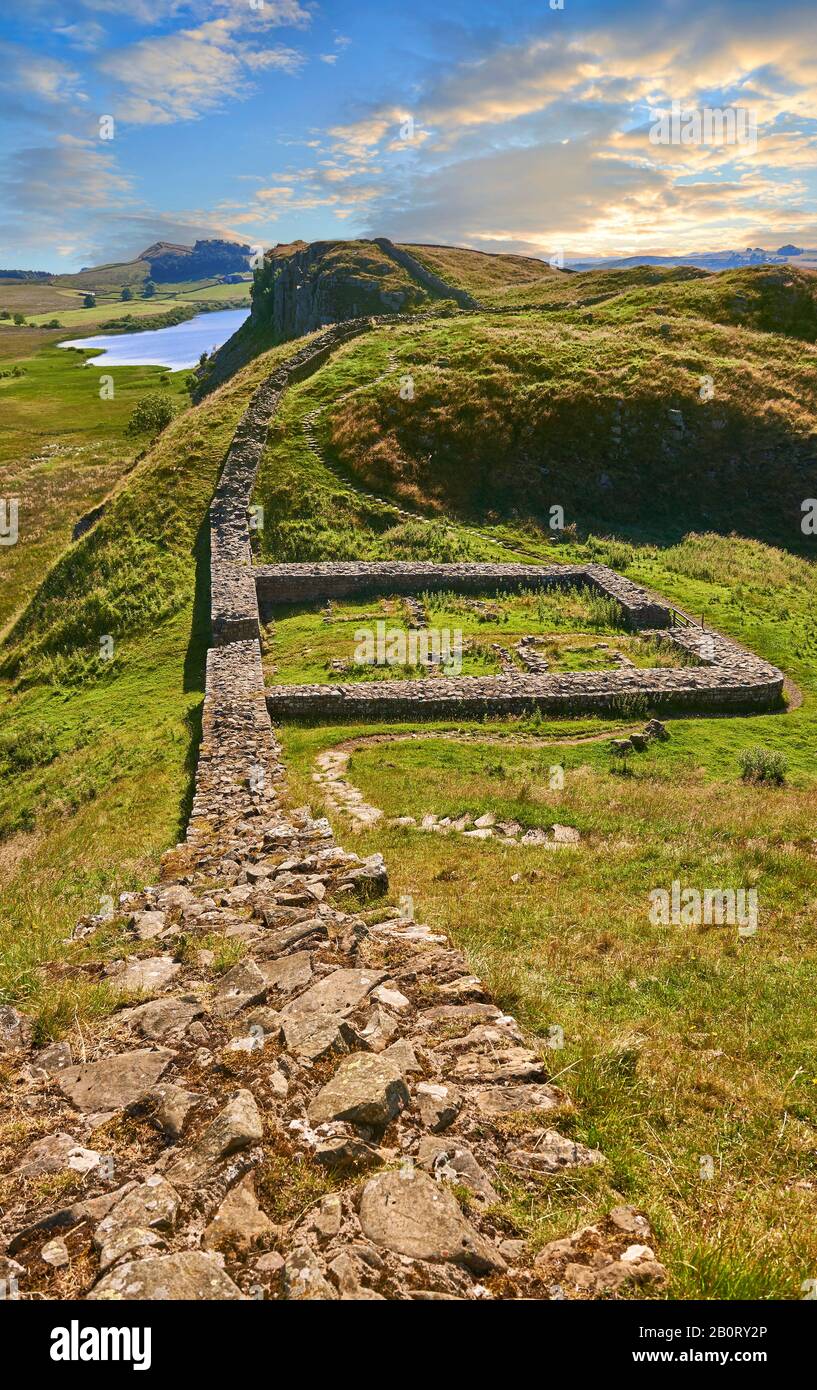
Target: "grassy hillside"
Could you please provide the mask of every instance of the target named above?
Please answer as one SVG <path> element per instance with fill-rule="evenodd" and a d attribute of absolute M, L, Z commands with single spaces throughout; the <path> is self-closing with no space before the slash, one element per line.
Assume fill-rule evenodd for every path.
<path fill-rule="evenodd" d="M 13 614 L 29 599 L 46 572 L 70 540 L 72 528 L 82 515 L 102 501 L 145 446 L 145 439 L 125 433 L 135 402 L 148 391 L 159 390 L 180 406 L 189 404 L 183 373 L 169 374 L 157 367 L 104 368 L 100 362 L 86 368 L 84 353 L 62 349 L 31 330 L 6 333 L 10 349 L 19 343 L 19 350 L 1 358 L 0 371 L 19 374 L 0 377 L 0 395 L 4 424 L 0 442 L 0 496 L 18 496 L 20 540 L 0 553 L 0 633 Z M 100 377 L 103 371 L 114 379 L 113 399 L 100 398 Z"/>
<path fill-rule="evenodd" d="M 127 285 L 136 290 L 150 275 L 150 266 L 148 262 L 138 259 L 130 262 L 120 263 L 112 263 L 90 268 L 76 273 L 57 276 L 52 283 L 86 292 L 91 291 L 119 290 Z"/>
<path fill-rule="evenodd" d="M 563 507 L 567 525 L 611 526 L 656 537 L 673 537 L 692 527 L 742 531 L 795 546 L 800 540 L 801 502 L 812 494 L 817 398 L 813 351 L 790 337 L 719 325 L 690 314 L 675 319 L 665 333 L 663 313 L 622 314 L 616 298 L 590 319 L 567 314 L 452 319 L 394 331 L 391 371 L 341 402 L 323 420 L 326 446 L 342 469 L 371 489 L 433 512 L 453 511 L 470 520 L 518 516 L 547 521 L 551 505 Z M 413 399 L 399 389 L 407 372 L 413 379 Z"/>
<path fill-rule="evenodd" d="M 407 244 L 404 248 L 427 268 L 457 288 L 465 290 L 485 304 L 495 304 L 524 302 L 524 295 L 528 292 L 542 287 L 542 282 L 563 278 L 562 273 L 550 267 L 547 261 L 515 255 L 498 255 L 454 247 Z"/>
<path fill-rule="evenodd" d="M 700 279 L 667 280 L 660 283 L 660 289 L 643 286 L 620 295 L 602 307 L 600 317 L 642 323 L 646 316 L 660 315 L 672 318 L 682 315 L 802 339 L 813 344 L 817 338 L 817 272 L 788 266 L 772 267 L 764 266 L 719 273 Z"/>
<path fill-rule="evenodd" d="M 256 271 L 252 292 L 253 314 L 220 353 L 213 367 L 213 381 L 218 381 L 273 344 L 327 323 L 361 315 L 455 310 L 455 303 L 442 292 L 431 290 L 372 241 L 349 241 L 281 244 L 267 253 L 263 267 Z M 571 278 L 553 270 L 544 262 L 522 257 L 489 255 L 460 248 L 405 246 L 408 251 L 429 270 L 455 288 L 464 289 L 488 303 L 525 303 L 531 295 L 538 302 L 542 285 Z"/>
<path fill-rule="evenodd" d="M 315 411 L 328 411 L 349 392 L 366 391 L 368 383 L 390 368 L 390 356 L 401 337 L 395 328 L 370 333 L 339 350 L 318 374 L 288 391 L 271 425 L 267 447 L 259 469 L 255 499 L 264 509 L 264 528 L 254 535 L 259 560 L 291 562 L 300 559 L 387 558 L 425 558 L 437 561 L 498 557 L 499 549 L 472 534 L 465 527 L 439 519 L 432 526 L 403 519 L 394 504 L 362 494 L 353 477 L 345 477 L 314 453 L 304 433 L 305 419 Z M 321 413 L 317 423 L 322 432 L 326 417 Z"/>
<path fill-rule="evenodd" d="M 64 552 L 1 647 L 0 852 L 5 887 L 0 914 L 0 998 L 24 1005 L 38 1019 L 44 1035 L 69 1023 L 77 1007 L 84 1012 L 110 1006 L 96 981 L 98 967 L 80 968 L 63 941 L 78 916 L 99 907 L 99 898 L 155 879 L 160 853 L 180 836 L 186 819 L 196 755 L 205 653 L 209 638 L 207 508 L 227 448 L 250 393 L 275 362 L 275 355 L 260 359 L 201 406 L 189 410 L 167 429 L 122 485 L 106 515 L 92 532 Z M 114 637 L 112 660 L 101 656 L 100 637 Z"/>

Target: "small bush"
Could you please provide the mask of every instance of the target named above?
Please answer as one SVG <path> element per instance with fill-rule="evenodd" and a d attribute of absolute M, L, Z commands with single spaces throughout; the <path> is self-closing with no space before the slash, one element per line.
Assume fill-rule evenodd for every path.
<path fill-rule="evenodd" d="M 58 749 L 54 736 L 45 726 L 37 725 L 28 728 L 23 739 L 19 734 L 0 734 L 0 776 L 24 772 L 36 767 L 46 766 L 56 758 Z"/>
<path fill-rule="evenodd" d="M 173 402 L 160 393 L 154 392 L 139 399 L 128 422 L 127 434 L 149 434 L 154 437 L 167 427 L 176 412 Z"/>
<path fill-rule="evenodd" d="M 613 598 L 604 594 L 591 591 L 584 596 L 587 607 L 589 625 L 595 629 L 621 628 L 623 624 L 623 614 L 620 604 Z"/>
<path fill-rule="evenodd" d="M 625 692 L 615 697 L 611 703 L 611 712 L 616 717 L 629 722 L 646 718 L 650 712 L 648 699 L 645 694 L 638 692 Z"/>
<path fill-rule="evenodd" d="M 742 780 L 758 784 L 780 785 L 784 783 L 788 766 L 786 758 L 783 753 L 760 746 L 741 751 L 739 758 Z"/>

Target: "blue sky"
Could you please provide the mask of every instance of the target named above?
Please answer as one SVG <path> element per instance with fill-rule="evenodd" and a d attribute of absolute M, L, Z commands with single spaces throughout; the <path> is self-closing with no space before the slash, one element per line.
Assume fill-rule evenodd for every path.
<path fill-rule="evenodd" d="M 0 20 L 2 155 L 0 162 L 0 265 L 61 270 L 131 256 L 156 238 L 189 242 L 201 235 L 231 235 L 261 246 L 293 240 L 377 234 L 547 255 L 625 255 L 796 243 L 817 247 L 817 16 L 813 0 L 725 0 L 693 4 L 688 0 L 564 0 L 561 10 L 550 0 L 414 0 L 376 5 L 347 0 L 29 0 Z M 685 110 L 738 108 L 746 113 L 757 138 L 737 143 L 657 144 L 649 130 L 674 100 Z M 113 117 L 113 139 L 101 139 L 101 117 Z"/>

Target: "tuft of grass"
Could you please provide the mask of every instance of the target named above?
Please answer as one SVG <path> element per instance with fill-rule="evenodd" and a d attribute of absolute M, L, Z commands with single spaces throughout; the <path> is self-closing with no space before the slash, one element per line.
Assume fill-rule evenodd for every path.
<path fill-rule="evenodd" d="M 779 750 L 768 749 L 761 746 L 755 746 L 740 753 L 739 762 L 743 781 L 780 786 L 784 784 L 788 765 L 784 754 Z"/>

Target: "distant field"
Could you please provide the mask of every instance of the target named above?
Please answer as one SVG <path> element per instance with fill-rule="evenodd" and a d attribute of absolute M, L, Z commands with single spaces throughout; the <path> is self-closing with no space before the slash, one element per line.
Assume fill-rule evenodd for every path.
<path fill-rule="evenodd" d="M 178 298 L 195 302 L 200 301 L 243 300 L 249 303 L 251 292 L 251 282 L 247 281 L 237 284 L 213 284 L 209 287 L 205 286 L 201 288 L 179 287 Z"/>
<path fill-rule="evenodd" d="M 55 314 L 59 314 L 75 305 L 81 305 L 81 297 L 76 291 L 36 282 L 0 281 L 0 310 L 8 310 L 12 313 L 21 312 L 27 316 L 31 314 L 43 314 L 51 311 Z"/>
<path fill-rule="evenodd" d="M 213 278 L 157 285 L 155 296 L 144 298 L 141 291 L 147 275 L 134 276 L 131 266 L 102 268 L 102 271 L 61 278 L 53 283 L 0 281 L 0 310 L 24 314 L 28 323 L 42 326 L 57 318 L 60 326 L 68 329 L 85 328 L 93 332 L 125 314 L 141 319 L 158 313 L 175 304 L 239 306 L 250 302 L 251 280 L 235 284 L 224 284 Z M 97 301 L 93 307 L 84 307 L 83 300 L 86 293 L 93 293 Z M 133 299 L 122 300 L 122 290 L 126 285 L 133 291 Z M 144 263 L 135 263 L 146 269 Z"/>
<path fill-rule="evenodd" d="M 54 338 L 27 330 L 9 330 L 0 336 L 0 357 L 5 371 L 15 364 L 23 369 L 23 376 L 0 378 L 0 409 L 4 421 L 0 439 L 0 497 L 19 497 L 20 541 L 0 551 L 0 632 L 14 612 L 28 599 L 70 538 L 73 524 L 87 511 L 101 501 L 128 468 L 146 441 L 124 434 L 136 400 L 150 390 L 162 389 L 178 402 L 187 404 L 183 373 L 167 374 L 159 367 L 122 367 L 105 369 L 114 379 L 114 399 L 100 400 L 99 381 L 103 368 L 83 367 L 84 355 L 56 347 Z M 4 338 L 19 344 L 15 357 L 4 351 Z M 158 385 L 164 376 L 169 380 L 166 386 Z"/>
<path fill-rule="evenodd" d="M 137 319 L 156 317 L 175 305 L 197 306 L 203 310 L 210 303 L 222 308 L 233 306 L 241 307 L 249 302 L 249 293 L 243 285 L 230 286 L 217 286 L 212 289 L 167 295 L 160 295 L 147 299 L 134 298 L 130 301 L 122 301 L 120 297 L 99 299 L 94 308 L 81 308 L 62 311 L 57 315 L 45 313 L 30 316 L 30 322 L 39 325 L 47 324 L 52 317 L 58 317 L 61 327 L 73 329 L 79 328 L 94 332 L 110 323 L 129 315 Z M 73 333 L 65 336 L 77 336 Z"/>

